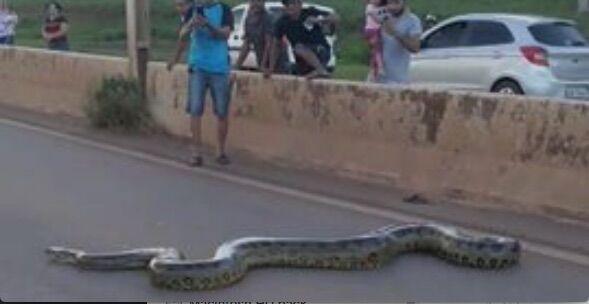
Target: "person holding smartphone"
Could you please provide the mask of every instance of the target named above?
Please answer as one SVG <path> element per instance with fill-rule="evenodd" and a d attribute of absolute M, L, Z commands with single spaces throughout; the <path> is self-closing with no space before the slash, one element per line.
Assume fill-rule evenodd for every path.
<path fill-rule="evenodd" d="M 411 55 L 420 51 L 420 37 L 422 33 L 422 25 L 420 19 L 410 11 L 408 0 L 387 0 L 386 13 L 382 19 L 381 32 L 383 61 L 384 65 L 384 73 L 376 78 L 376 82 L 386 84 L 404 84 L 410 82 L 409 71 L 411 60 Z"/>
<path fill-rule="evenodd" d="M 186 110 L 190 116 L 192 140 L 189 164 L 193 166 L 203 166 L 202 135 L 202 117 L 204 113 L 206 94 L 210 91 L 213 103 L 213 109 L 218 121 L 217 131 L 218 151 L 216 162 L 221 165 L 228 165 L 230 160 L 226 153 L 226 143 L 229 127 L 229 112 L 231 92 L 230 78 L 231 66 L 230 62 L 228 40 L 233 29 L 234 22 L 231 8 L 227 5 L 216 0 L 202 0 L 192 8 L 190 18 L 182 27 L 180 31 L 180 40 L 190 39 L 188 62 L 189 70 L 188 98 Z"/>

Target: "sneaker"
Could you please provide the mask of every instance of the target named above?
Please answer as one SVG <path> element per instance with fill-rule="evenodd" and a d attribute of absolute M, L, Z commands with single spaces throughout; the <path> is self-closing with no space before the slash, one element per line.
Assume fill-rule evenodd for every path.
<path fill-rule="evenodd" d="M 202 167 L 204 163 L 202 156 L 197 156 L 195 155 L 191 157 L 189 161 L 189 166 L 194 167 Z"/>
<path fill-rule="evenodd" d="M 225 166 L 230 164 L 231 162 L 230 158 L 226 155 L 225 154 L 221 154 L 216 160 L 216 162 L 220 165 Z"/>

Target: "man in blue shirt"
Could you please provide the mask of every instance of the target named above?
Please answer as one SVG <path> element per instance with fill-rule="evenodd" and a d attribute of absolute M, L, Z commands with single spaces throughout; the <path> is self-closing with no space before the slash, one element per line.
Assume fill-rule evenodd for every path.
<path fill-rule="evenodd" d="M 228 121 L 230 101 L 230 62 L 228 40 L 233 29 L 233 15 L 230 7 L 215 0 L 201 0 L 202 5 L 196 5 L 186 14 L 191 14 L 184 18 L 186 21 L 180 31 L 181 42 L 190 37 L 190 43 L 188 60 L 189 72 L 189 91 L 186 111 L 191 117 L 191 130 L 193 141 L 190 162 L 192 166 L 203 166 L 202 147 L 202 136 L 201 129 L 207 91 L 210 90 L 213 103 L 214 112 L 218 119 L 218 153 L 217 162 L 222 165 L 230 164 L 230 160 L 226 154 L 225 147 L 228 130 Z"/>

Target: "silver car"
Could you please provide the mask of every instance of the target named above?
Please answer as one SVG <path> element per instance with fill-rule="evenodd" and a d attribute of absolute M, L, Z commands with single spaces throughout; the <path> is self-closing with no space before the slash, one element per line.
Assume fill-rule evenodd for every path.
<path fill-rule="evenodd" d="M 572 21 L 545 17 L 503 14 L 470 14 L 449 19 L 425 32 L 422 38 L 422 51 L 414 56 L 411 67 L 411 78 L 414 83 L 429 83 L 452 89 L 484 91 L 511 94 L 519 94 L 589 100 L 589 44 Z"/>

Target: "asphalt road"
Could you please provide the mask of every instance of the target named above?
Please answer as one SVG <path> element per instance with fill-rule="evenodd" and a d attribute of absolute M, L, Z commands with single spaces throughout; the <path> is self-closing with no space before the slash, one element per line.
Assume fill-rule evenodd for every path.
<path fill-rule="evenodd" d="M 429 256 L 411 255 L 400 257 L 384 269 L 367 272 L 341 272 L 306 270 L 269 269 L 252 271 L 239 285 L 212 292 L 175 293 L 152 288 L 144 272 L 88 272 L 48 263 L 43 253 L 44 248 L 55 244 L 102 251 L 158 246 L 174 246 L 195 258 L 208 258 L 223 241 L 246 236 L 315 237 L 345 236 L 361 233 L 392 223 L 381 218 L 319 204 L 309 201 L 212 178 L 198 173 L 145 161 L 83 145 L 32 131 L 0 124 L 0 298 L 5 301 L 180 301 L 212 300 L 235 301 L 385 302 L 415 301 L 422 302 L 456 301 L 583 302 L 589 298 L 589 267 L 526 252 L 521 265 L 505 271 L 491 272 L 459 268 Z"/>

